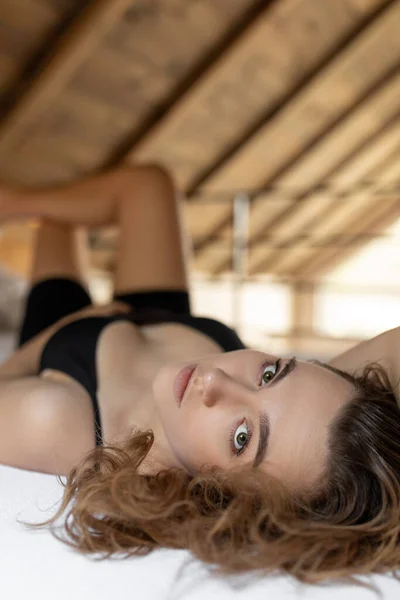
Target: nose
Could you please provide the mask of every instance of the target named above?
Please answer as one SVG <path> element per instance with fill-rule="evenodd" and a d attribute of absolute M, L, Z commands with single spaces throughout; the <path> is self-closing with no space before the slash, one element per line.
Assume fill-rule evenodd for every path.
<path fill-rule="evenodd" d="M 224 398 L 229 400 L 242 398 L 245 391 L 245 387 L 220 368 L 212 368 L 203 372 L 202 379 L 203 384 L 202 399 L 205 405 L 209 407 L 213 406 L 218 401 Z"/>

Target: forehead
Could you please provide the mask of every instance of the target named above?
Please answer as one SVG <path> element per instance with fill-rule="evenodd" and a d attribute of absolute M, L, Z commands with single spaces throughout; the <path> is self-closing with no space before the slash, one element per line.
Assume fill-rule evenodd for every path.
<path fill-rule="evenodd" d="M 271 425 L 269 449 L 263 468 L 292 482 L 296 485 L 309 483 L 316 479 L 322 470 L 326 456 L 329 427 L 342 406 L 350 400 L 353 394 L 353 386 L 338 375 L 320 366 L 299 360 L 296 369 L 274 388 L 263 390 L 264 404 L 269 416 Z"/>
<path fill-rule="evenodd" d="M 327 426 L 338 411 L 340 407 L 349 401 L 355 391 L 352 384 L 336 374 L 321 366 L 298 360 L 296 368 L 284 380 L 277 384 L 275 391 L 280 400 L 269 404 L 272 411 L 275 407 L 277 413 L 279 408 L 289 409 L 291 414 L 304 417 L 306 416 L 309 423 L 316 421 L 322 426 Z M 265 393 L 269 393 L 267 387 Z"/>
<path fill-rule="evenodd" d="M 310 384 L 314 384 L 315 388 L 321 388 L 328 389 L 334 393 L 340 395 L 347 392 L 348 393 L 354 389 L 352 384 L 343 377 L 325 367 L 310 361 L 297 360 L 298 366 L 298 373 L 302 376 L 307 378 Z"/>

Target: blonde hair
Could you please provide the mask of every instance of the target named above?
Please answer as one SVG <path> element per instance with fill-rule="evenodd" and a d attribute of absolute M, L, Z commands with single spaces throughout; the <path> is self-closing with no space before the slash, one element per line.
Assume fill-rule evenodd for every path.
<path fill-rule="evenodd" d="M 325 470 L 317 485 L 300 493 L 290 492 L 282 482 L 267 473 L 247 467 L 224 470 L 214 467 L 193 476 L 177 468 L 164 470 L 153 476 L 138 474 L 138 468 L 146 457 L 154 441 L 153 431 L 133 431 L 123 445 L 96 447 L 70 473 L 65 484 L 61 506 L 52 518 L 42 523 L 25 525 L 32 528 L 50 526 L 54 537 L 85 554 L 99 554 L 101 560 L 115 554 L 124 558 L 147 554 L 159 547 L 187 549 L 196 557 L 209 564 L 214 573 L 227 574 L 257 571 L 262 575 L 278 570 L 307 583 L 330 581 L 361 583 L 355 575 L 378 573 L 396 569 L 400 563 L 400 414 L 386 374 L 379 365 L 370 365 L 359 378 L 334 370 L 354 384 L 354 398 L 344 406 L 331 425 Z M 66 537 L 58 537 L 54 524 L 72 503 L 61 528 Z"/>

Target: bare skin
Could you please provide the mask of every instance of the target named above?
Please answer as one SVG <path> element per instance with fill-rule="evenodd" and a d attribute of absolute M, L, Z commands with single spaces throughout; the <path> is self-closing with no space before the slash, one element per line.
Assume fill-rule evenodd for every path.
<path fill-rule="evenodd" d="M 294 488 L 312 484 L 321 472 L 326 456 L 327 433 L 331 422 L 353 395 L 352 386 L 337 375 L 319 366 L 301 361 L 280 381 L 276 382 L 289 359 L 250 349 L 225 353 L 216 342 L 199 332 L 180 324 L 164 324 L 138 327 L 126 321 L 113 323 L 103 330 L 98 346 L 98 395 L 106 442 L 116 442 L 126 436 L 131 426 L 154 430 L 155 442 L 142 471 L 154 473 L 163 468 L 180 467 L 194 473 L 204 465 L 213 464 L 229 468 L 239 464 L 252 464 L 259 444 L 261 422 L 269 422 L 268 449 L 257 468 L 273 473 Z M 122 231 L 114 284 L 116 293 L 148 289 L 188 289 L 189 244 L 183 233 L 182 218 L 171 179 L 158 167 L 121 168 L 64 188 L 40 190 L 3 189 L 0 205 L 0 220 L 34 217 L 42 219 L 31 281 L 57 274 L 73 277 L 85 283 L 77 246 L 76 226 L 97 227 L 118 222 Z M 43 382 L 62 382 L 64 392 L 80 399 L 76 406 L 76 420 L 82 428 L 82 454 L 94 447 L 94 440 L 91 399 L 82 386 L 63 373 L 45 371 L 39 377 L 37 367 L 42 348 L 49 336 L 66 321 L 114 310 L 128 310 L 123 306 L 91 308 L 63 320 L 27 344 L 1 367 L 0 378 L 35 378 Z M 174 381 L 181 368 L 194 363 L 196 369 L 187 388 L 182 405 L 178 406 L 174 392 Z M 39 471 L 53 467 L 26 466 Z M 71 414 L 71 402 L 61 409 Z"/>

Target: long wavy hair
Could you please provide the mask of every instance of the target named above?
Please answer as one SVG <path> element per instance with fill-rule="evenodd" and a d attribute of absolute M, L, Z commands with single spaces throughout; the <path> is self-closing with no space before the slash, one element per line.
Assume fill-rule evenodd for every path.
<path fill-rule="evenodd" d="M 158 547 L 190 550 L 193 556 L 207 563 L 214 574 L 234 574 L 252 571 L 262 575 L 272 572 L 286 573 L 306 583 L 332 582 L 364 584 L 355 576 L 392 571 L 397 579 L 396 569 L 400 563 L 400 413 L 386 373 L 379 364 L 370 364 L 361 375 L 356 377 L 323 364 L 354 385 L 354 397 L 340 411 L 330 426 L 327 458 L 322 476 L 312 488 L 295 493 L 273 476 L 249 467 L 236 467 L 228 471 L 212 467 L 193 476 L 177 468 L 166 469 L 153 476 L 138 474 L 138 468 L 146 457 L 154 441 L 153 431 L 131 430 L 127 439 L 117 446 L 102 446 L 90 451 L 68 476 L 66 483 L 59 479 L 65 489 L 61 504 L 55 515 L 42 523 L 24 524 L 32 528 L 51 526 L 52 535 L 83 554 L 97 554 L 99 561 L 116 554 L 122 558 L 147 554 Z M 57 536 L 55 522 L 68 510 L 61 527 L 64 536 Z"/>

